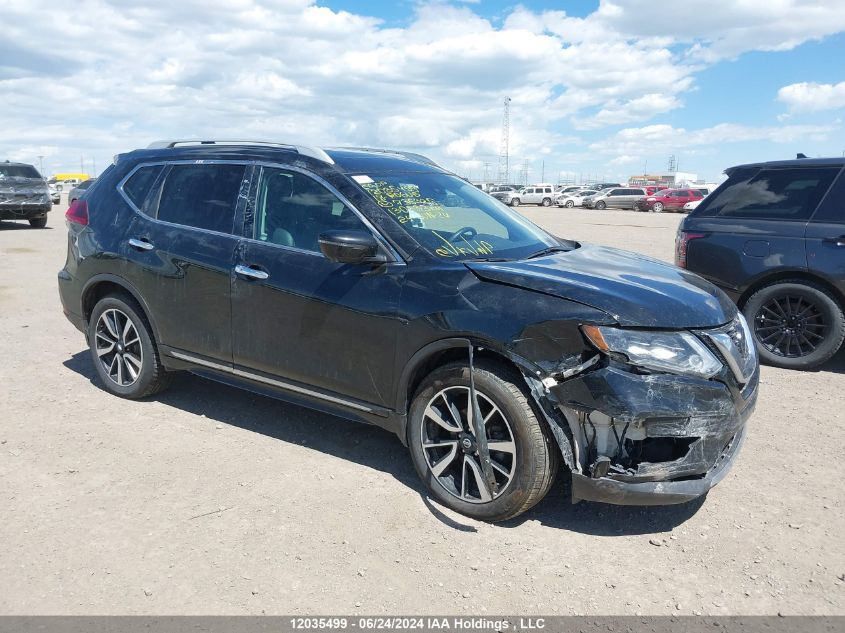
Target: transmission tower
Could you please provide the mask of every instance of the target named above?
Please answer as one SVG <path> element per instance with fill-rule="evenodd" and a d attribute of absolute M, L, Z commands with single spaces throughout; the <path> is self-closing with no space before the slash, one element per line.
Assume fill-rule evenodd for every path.
<path fill-rule="evenodd" d="M 498 171 L 498 182 L 501 184 L 507 184 L 509 176 L 509 105 L 511 101 L 511 97 L 505 97 L 503 115 L 499 158 Z"/>
<path fill-rule="evenodd" d="M 673 173 L 677 171 L 677 160 L 675 155 L 674 154 L 669 157 L 668 168 L 669 173 Z"/>

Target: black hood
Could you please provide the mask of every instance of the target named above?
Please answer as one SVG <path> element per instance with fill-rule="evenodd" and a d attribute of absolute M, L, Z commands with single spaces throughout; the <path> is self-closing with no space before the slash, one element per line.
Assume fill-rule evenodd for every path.
<path fill-rule="evenodd" d="M 725 324 L 733 319 L 738 310 L 722 291 L 693 273 L 639 254 L 600 246 L 583 245 L 573 250 L 527 260 L 508 262 L 464 262 L 481 279 L 524 288 L 575 301 L 608 312 L 621 326 L 681 329 L 711 327 Z"/>

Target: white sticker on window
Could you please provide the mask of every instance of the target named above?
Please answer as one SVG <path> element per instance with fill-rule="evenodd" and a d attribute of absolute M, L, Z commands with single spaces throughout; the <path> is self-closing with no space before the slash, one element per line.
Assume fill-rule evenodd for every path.
<path fill-rule="evenodd" d="M 365 175 L 356 175 L 351 178 L 360 184 L 369 184 L 375 182 L 369 176 Z"/>
<path fill-rule="evenodd" d="M 343 212 L 344 208 L 343 203 L 339 202 L 332 202 L 332 216 L 341 216 Z"/>

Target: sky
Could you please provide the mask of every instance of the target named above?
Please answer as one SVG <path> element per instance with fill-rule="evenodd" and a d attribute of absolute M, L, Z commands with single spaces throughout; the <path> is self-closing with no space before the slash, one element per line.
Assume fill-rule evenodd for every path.
<path fill-rule="evenodd" d="M 503 101 L 510 97 L 509 182 L 559 182 L 583 179 L 622 180 L 642 172 L 665 173 L 672 155 L 680 171 L 696 173 L 702 181 L 719 182 L 726 167 L 744 162 L 845 154 L 845 0 L 663 0 L 491 1 L 211 0 L 0 0 L 0 158 L 42 165 L 46 176 L 65 171 L 101 172 L 115 155 L 163 139 L 202 138 L 264 140 L 322 146 L 369 146 L 418 151 L 473 181 L 496 180 L 502 136 Z"/>

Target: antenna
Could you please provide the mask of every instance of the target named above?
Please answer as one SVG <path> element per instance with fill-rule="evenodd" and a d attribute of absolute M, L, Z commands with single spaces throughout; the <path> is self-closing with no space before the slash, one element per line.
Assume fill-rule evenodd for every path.
<path fill-rule="evenodd" d="M 500 149 L 498 169 L 498 182 L 501 184 L 507 184 L 509 177 L 509 105 L 511 101 L 511 97 L 505 97 L 504 102 Z"/>

